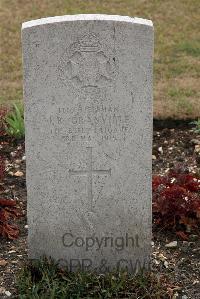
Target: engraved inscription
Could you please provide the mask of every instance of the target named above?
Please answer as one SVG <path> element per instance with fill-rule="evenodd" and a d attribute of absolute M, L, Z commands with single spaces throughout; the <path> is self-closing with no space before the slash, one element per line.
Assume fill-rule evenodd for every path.
<path fill-rule="evenodd" d="M 84 141 L 88 142 L 96 140 L 100 143 L 104 141 L 110 141 L 115 142 L 120 140 L 125 141 L 129 133 L 130 127 L 131 114 L 129 107 L 121 107 L 117 105 L 113 105 L 108 103 L 106 105 L 103 101 L 99 100 L 88 103 L 84 100 L 74 106 L 69 108 L 65 107 L 59 107 L 49 118 L 51 134 L 53 138 L 57 138 L 63 140 L 69 144 L 73 142 L 80 142 Z"/>
<path fill-rule="evenodd" d="M 65 53 L 61 56 L 59 68 L 60 77 L 65 84 L 68 84 L 69 79 L 73 84 L 73 85 L 80 88 L 91 87 L 103 87 L 110 84 L 113 80 L 115 76 L 116 72 L 116 59 L 110 55 L 106 54 L 103 48 L 96 35 L 92 33 L 90 33 L 81 37 L 67 49 Z"/>
<path fill-rule="evenodd" d="M 69 170 L 70 175 L 81 176 L 87 176 L 87 181 L 88 187 L 87 185 L 88 194 L 88 198 L 91 203 L 91 210 L 93 207 L 93 194 L 92 190 L 93 184 L 93 175 L 111 175 L 111 169 L 107 170 L 94 170 L 92 164 L 92 147 L 87 147 L 87 169 L 85 170 Z"/>

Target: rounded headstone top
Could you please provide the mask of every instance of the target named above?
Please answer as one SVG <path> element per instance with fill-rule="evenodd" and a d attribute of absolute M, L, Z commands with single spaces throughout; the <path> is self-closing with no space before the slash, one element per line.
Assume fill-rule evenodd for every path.
<path fill-rule="evenodd" d="M 77 15 L 68 15 L 51 17 L 38 19 L 25 22 L 22 25 L 22 30 L 27 28 L 48 24 L 64 22 L 75 21 L 109 21 L 120 22 L 124 22 L 149 26 L 151 26 L 152 28 L 153 24 L 151 20 L 150 20 L 134 17 L 116 15 L 96 14 L 79 14 Z"/>

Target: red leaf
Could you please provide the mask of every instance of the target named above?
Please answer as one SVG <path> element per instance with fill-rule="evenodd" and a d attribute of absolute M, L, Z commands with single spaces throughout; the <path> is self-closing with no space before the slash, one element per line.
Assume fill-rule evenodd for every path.
<path fill-rule="evenodd" d="M 200 183 L 198 177 L 192 174 L 185 173 L 184 167 L 180 167 L 176 170 L 172 170 L 167 174 L 163 176 L 153 176 L 152 187 L 153 185 L 153 209 L 154 221 L 156 225 L 173 229 L 174 227 L 179 233 L 181 227 L 186 230 L 188 225 L 189 225 L 191 229 L 196 228 L 200 223 Z M 184 239 L 185 236 L 181 234 Z"/>
<path fill-rule="evenodd" d="M 17 209 L 15 200 L 5 199 L 0 199 L 0 235 L 2 235 L 2 236 L 12 240 L 17 238 L 19 234 L 19 231 L 18 226 L 12 223 L 14 219 L 21 216 L 19 209 Z"/>
<path fill-rule="evenodd" d="M 6 223 L 2 224 L 4 225 L 0 225 L 0 232 L 4 238 L 5 237 L 6 237 L 13 240 L 17 238 L 18 238 L 19 234 L 19 230 L 17 226 L 15 225 L 10 224 Z"/>
<path fill-rule="evenodd" d="M 4 207 L 7 206 L 16 206 L 16 200 L 4 199 L 0 199 L 0 206 Z"/>
<path fill-rule="evenodd" d="M 187 241 L 189 239 L 187 235 L 182 231 L 177 231 L 176 234 L 177 235 L 183 240 Z"/>
<path fill-rule="evenodd" d="M 5 176 L 5 159 L 4 161 L 3 157 L 0 156 L 0 180 L 3 180 Z"/>

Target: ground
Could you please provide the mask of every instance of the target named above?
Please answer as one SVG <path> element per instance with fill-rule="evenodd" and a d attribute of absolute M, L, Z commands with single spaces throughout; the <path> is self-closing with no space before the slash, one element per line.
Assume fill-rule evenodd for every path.
<path fill-rule="evenodd" d="M 117 14 L 142 17 L 153 20 L 155 29 L 154 83 L 154 118 L 189 118 L 193 119 L 200 116 L 199 94 L 200 54 L 199 24 L 200 0 L 145 0 L 88 0 L 84 1 L 78 0 L 59 0 L 55 1 L 51 0 L 33 0 L 0 0 L 0 19 L 1 17 L 0 32 L 1 47 L 0 58 L 1 62 L 0 75 L 1 92 L 0 101 L 8 103 L 12 101 L 17 101 L 22 99 L 22 68 L 21 41 L 20 32 L 22 22 L 43 17 L 68 14 L 89 13 L 96 13 Z"/>
<path fill-rule="evenodd" d="M 18 201 L 18 206 L 23 210 L 23 217 L 19 219 L 20 235 L 17 240 L 11 241 L 1 238 L 0 247 L 0 298 L 8 298 L 2 294 L 6 291 L 12 293 L 11 298 L 15 298 L 16 290 L 16 276 L 19 270 L 27 259 L 27 246 L 26 242 L 27 232 L 26 205 L 25 163 L 24 152 L 24 141 L 18 142 L 6 142 L 9 140 L 2 140 L 1 144 L 2 148 L 2 153 L 7 159 L 7 173 L 5 181 L 1 185 L 1 197 L 15 197 Z M 177 291 L 178 297 L 172 298 L 187 298 L 196 299 L 200 298 L 200 240 L 199 231 L 191 235 L 189 241 L 183 241 L 176 236 L 175 233 L 157 229 L 154 224 L 153 231 L 152 250 L 153 248 L 152 261 L 153 271 L 158 274 L 164 273 L 168 275 L 171 282 Z M 197 172 L 199 164 L 199 155 L 195 153 L 195 144 L 200 141 L 200 135 L 192 131 L 189 123 L 185 122 L 176 123 L 176 128 L 173 123 L 165 122 L 156 122 L 154 128 L 153 157 L 153 174 L 162 174 L 178 163 L 182 163 L 189 168 L 191 172 Z M 173 248 L 166 248 L 165 245 L 172 241 L 178 241 L 177 247 Z M 18 170 L 18 175 L 15 174 Z"/>

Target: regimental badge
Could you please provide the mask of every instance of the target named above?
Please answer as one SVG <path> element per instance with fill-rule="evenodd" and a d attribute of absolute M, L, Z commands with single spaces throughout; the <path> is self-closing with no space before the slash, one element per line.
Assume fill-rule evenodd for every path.
<path fill-rule="evenodd" d="M 91 87 L 95 87 L 99 88 L 108 86 L 112 85 L 117 73 L 117 66 L 115 54 L 109 48 L 107 52 L 107 47 L 102 45 L 95 34 L 91 33 L 82 36 L 65 51 L 62 56 L 59 63 L 59 75 L 61 80 L 66 84 L 70 81 L 78 88 Z"/>

